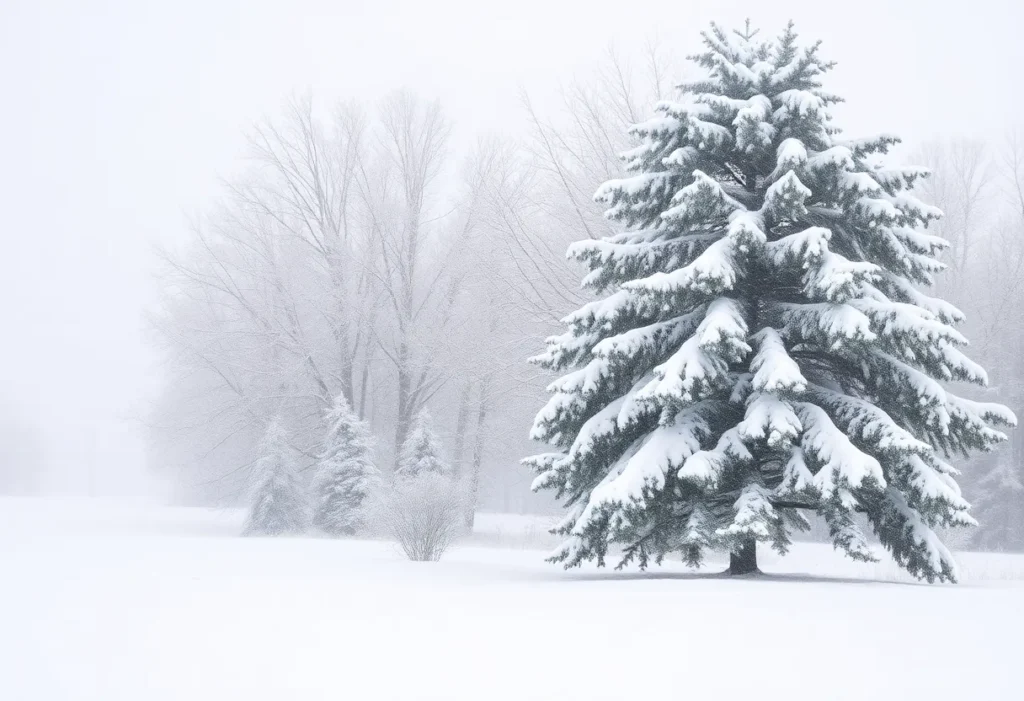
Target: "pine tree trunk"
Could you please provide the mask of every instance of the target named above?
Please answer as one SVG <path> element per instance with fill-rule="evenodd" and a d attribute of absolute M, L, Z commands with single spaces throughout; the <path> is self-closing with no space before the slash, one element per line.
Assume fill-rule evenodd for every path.
<path fill-rule="evenodd" d="M 753 538 L 747 538 L 740 546 L 739 550 L 730 553 L 730 565 L 728 570 L 728 574 L 733 575 L 741 575 L 758 573 L 756 550 L 756 540 Z"/>

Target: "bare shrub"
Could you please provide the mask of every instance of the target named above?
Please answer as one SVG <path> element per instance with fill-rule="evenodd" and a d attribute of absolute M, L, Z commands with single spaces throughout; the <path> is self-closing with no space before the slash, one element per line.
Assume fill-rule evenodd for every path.
<path fill-rule="evenodd" d="M 464 495 L 460 485 L 449 477 L 431 473 L 426 473 L 413 477 L 397 479 L 375 498 L 371 507 L 371 517 L 377 529 L 397 542 L 411 561 L 437 561 L 461 532 L 464 510 Z"/>

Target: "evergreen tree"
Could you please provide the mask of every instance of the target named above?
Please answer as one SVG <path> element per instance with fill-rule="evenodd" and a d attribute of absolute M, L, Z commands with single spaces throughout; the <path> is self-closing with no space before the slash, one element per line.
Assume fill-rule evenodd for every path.
<path fill-rule="evenodd" d="M 275 419 L 268 427 L 259 447 L 260 456 L 255 465 L 250 511 L 243 531 L 243 535 L 282 535 L 303 533 L 309 525 L 309 504 L 305 485 L 297 468 L 292 449 L 288 445 L 286 433 L 279 420 Z"/>
<path fill-rule="evenodd" d="M 975 501 L 974 509 L 983 527 L 978 531 L 976 541 L 978 547 L 984 550 L 1024 550 L 1024 487 L 1019 470 L 1009 456 L 1000 456 L 995 465 L 975 486 L 980 495 Z"/>
<path fill-rule="evenodd" d="M 402 445 L 396 470 L 396 476 L 409 478 L 428 473 L 447 475 L 451 472 L 450 467 L 441 459 L 442 449 L 439 439 L 431 428 L 431 418 L 426 410 L 422 410 L 415 417 L 405 440 Z"/>
<path fill-rule="evenodd" d="M 360 509 L 378 476 L 371 459 L 373 441 L 368 427 L 351 409 L 344 395 L 338 396 L 327 416 L 329 428 L 323 444 L 323 449 L 315 480 L 315 499 L 314 525 L 326 533 L 337 535 L 355 533 L 361 520 Z"/>
<path fill-rule="evenodd" d="M 749 31 L 729 33 L 712 24 L 696 61 L 705 77 L 681 86 L 679 100 L 660 103 L 655 117 L 631 128 L 638 145 L 623 156 L 629 176 L 603 184 L 596 196 L 624 232 L 570 246 L 569 255 L 590 267 L 583 283 L 601 297 L 567 317 L 568 333 L 547 339 L 547 351 L 534 362 L 566 374 L 548 388 L 553 395 L 537 417 L 531 435 L 557 449 L 526 460 L 538 473 L 533 489 L 553 489 L 571 509 L 556 530 L 566 539 L 552 559 L 569 567 L 593 558 L 603 565 L 610 543 L 623 546 L 622 565 L 635 559 L 642 567 L 675 551 L 697 566 L 708 549 L 728 550 L 733 574 L 756 571 L 756 544 L 762 541 L 785 553 L 793 530 L 806 528 L 805 511 L 823 516 L 835 547 L 862 561 L 874 558 L 854 515 L 861 512 L 898 563 L 921 579 L 955 580 L 956 565 L 934 529 L 973 523 L 947 457 L 990 448 L 1006 437 L 991 426 L 1016 422 L 1007 408 L 958 398 L 939 382 L 953 380 L 985 384 L 985 373 L 959 350 L 967 341 L 952 326 L 964 320 L 956 308 L 919 290 L 943 267 L 934 257 L 948 244 L 923 230 L 942 213 L 920 202 L 911 191 L 924 169 L 883 165 L 894 136 L 845 141 L 831 121 L 830 107 L 839 101 L 820 84 L 832 65 L 818 57 L 818 44 L 801 48 L 791 25 L 777 40 L 764 42 Z"/>

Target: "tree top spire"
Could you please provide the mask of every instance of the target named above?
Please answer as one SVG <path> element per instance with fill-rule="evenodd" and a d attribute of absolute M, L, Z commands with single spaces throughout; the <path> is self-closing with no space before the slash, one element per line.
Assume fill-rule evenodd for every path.
<path fill-rule="evenodd" d="M 756 28 L 752 29 L 751 24 L 751 20 L 748 16 L 745 21 L 744 31 L 734 30 L 735 33 L 746 41 L 750 41 L 758 34 L 760 30 Z"/>

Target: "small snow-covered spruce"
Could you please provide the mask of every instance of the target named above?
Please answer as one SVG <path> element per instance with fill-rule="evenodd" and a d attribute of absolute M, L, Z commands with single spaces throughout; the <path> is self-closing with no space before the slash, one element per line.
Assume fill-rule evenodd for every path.
<path fill-rule="evenodd" d="M 979 496 L 975 499 L 974 510 L 983 527 L 977 531 L 976 545 L 983 550 L 1006 550 L 1017 551 L 1024 550 L 1024 483 L 1022 483 L 1020 470 L 1008 456 L 1002 456 L 976 485 Z"/>
<path fill-rule="evenodd" d="M 369 428 L 351 409 L 344 395 L 339 395 L 327 415 L 328 432 L 324 440 L 314 483 L 315 505 L 313 525 L 325 533 L 332 535 L 351 535 L 357 531 L 362 518 L 361 507 L 379 477 L 371 458 L 373 443 Z"/>
<path fill-rule="evenodd" d="M 451 471 L 449 465 L 442 460 L 442 446 L 432 427 L 431 417 L 426 410 L 422 410 L 415 417 L 405 440 L 402 445 L 395 473 L 396 477 L 407 478 L 416 477 L 423 474 L 432 473 L 443 475 L 449 475 Z"/>
<path fill-rule="evenodd" d="M 947 243 L 923 230 L 942 213 L 916 199 L 910 189 L 926 172 L 921 168 L 884 166 L 879 162 L 896 137 L 844 141 L 831 121 L 830 107 L 840 100 L 821 88 L 830 66 L 814 46 L 801 47 L 791 26 L 774 42 L 712 25 L 695 60 L 705 71 L 703 79 L 681 86 L 678 100 L 659 103 L 656 116 L 631 128 L 638 145 L 622 156 L 630 176 L 601 185 L 596 196 L 624 232 L 570 246 L 569 255 L 591 269 L 583 283 L 601 297 L 565 318 L 569 331 L 547 340 L 547 350 L 533 361 L 566 375 L 549 386 L 552 396 L 535 420 L 531 436 L 556 448 L 526 461 L 538 473 L 533 489 L 553 489 L 571 508 L 555 531 L 566 538 L 551 559 L 571 567 L 591 558 L 603 565 L 610 543 L 623 547 L 621 565 L 636 560 L 641 567 L 675 551 L 696 567 L 709 549 L 730 551 L 732 574 L 755 572 L 757 542 L 786 552 L 793 530 L 806 528 L 805 512 L 817 512 L 827 522 L 834 545 L 857 560 L 874 559 L 855 514 L 863 514 L 894 559 L 918 578 L 955 581 L 956 565 L 934 529 L 973 523 L 946 458 L 989 448 L 1006 437 L 991 426 L 1015 424 L 1005 407 L 968 401 L 949 392 L 940 381 L 986 382 L 985 372 L 959 350 L 967 341 L 951 326 L 963 320 L 957 308 L 919 291 L 943 266 L 934 259 Z"/>
<path fill-rule="evenodd" d="M 275 419 L 269 425 L 259 446 L 260 455 L 253 469 L 254 480 L 251 495 L 251 505 L 242 535 L 284 535 L 303 533 L 309 525 L 309 500 L 305 485 L 299 473 L 293 452 L 288 443 L 286 433 L 279 420 Z"/>

